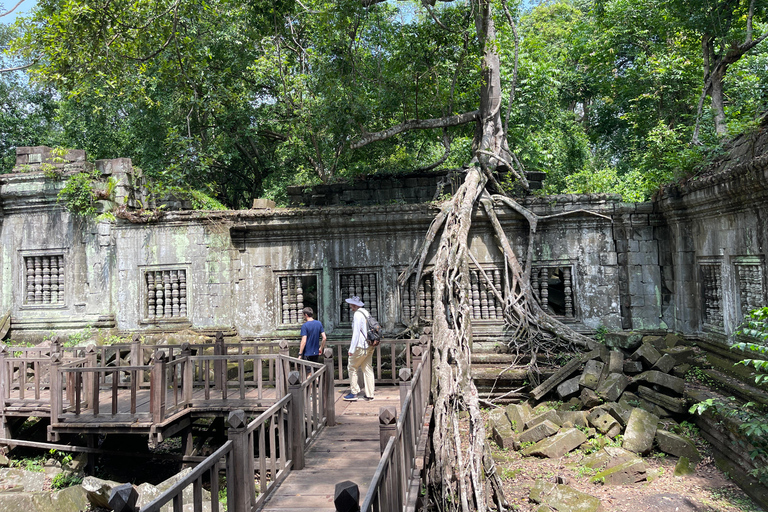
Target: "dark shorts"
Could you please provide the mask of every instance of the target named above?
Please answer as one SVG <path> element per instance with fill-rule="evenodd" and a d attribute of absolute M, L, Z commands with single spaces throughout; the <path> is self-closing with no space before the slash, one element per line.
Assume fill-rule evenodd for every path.
<path fill-rule="evenodd" d="M 319 354 L 317 355 L 309 356 L 305 356 L 305 360 L 316 363 L 319 362 L 320 355 Z"/>

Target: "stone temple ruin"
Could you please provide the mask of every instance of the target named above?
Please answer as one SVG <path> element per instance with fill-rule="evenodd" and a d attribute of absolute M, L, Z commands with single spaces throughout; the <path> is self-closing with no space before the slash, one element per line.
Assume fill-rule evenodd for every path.
<path fill-rule="evenodd" d="M 128 158 L 87 162 L 83 151 L 70 151 L 60 163 L 46 147 L 17 148 L 17 162 L 12 173 L 0 175 L 0 314 L 5 314 L 2 335 L 17 340 L 40 340 L 51 332 L 64 333 L 89 327 L 154 336 L 188 330 L 209 335 L 218 330 L 246 341 L 298 339 L 303 306 L 315 308 L 332 342 L 349 340 L 351 320 L 343 298 L 358 294 L 390 335 L 405 331 L 417 314 L 428 322 L 432 313 L 432 285 L 428 271 L 415 289 L 398 287 L 397 277 L 414 256 L 437 210 L 431 199 L 452 189 L 452 174 L 434 174 L 399 177 L 373 177 L 349 184 L 289 189 L 292 207 L 276 208 L 267 201 L 256 201 L 253 209 L 233 211 L 196 211 L 181 199 L 164 198 L 161 214 L 150 210 L 158 199 L 147 195 L 144 178 Z M 536 236 L 532 281 L 542 306 L 577 331 L 639 331 L 656 336 L 671 332 L 704 348 L 712 365 L 726 371 L 740 355 L 732 353 L 727 342 L 749 310 L 768 304 L 765 269 L 768 252 L 768 132 L 735 140 L 730 155 L 699 178 L 660 190 L 653 202 L 630 204 L 613 195 L 527 196 L 523 203 L 541 216 L 574 211 L 541 225 Z M 504 266 L 483 211 L 476 211 L 470 249 L 480 268 L 471 268 L 474 339 L 479 351 L 504 341 L 500 305 L 478 274 L 481 269 L 499 286 L 504 282 Z M 82 219 L 68 212 L 56 198 L 68 175 L 92 169 L 105 181 L 112 177 L 117 183 L 113 196 L 101 202 L 102 211 L 122 210 L 117 219 Z M 521 255 L 529 227 L 517 213 L 497 211 L 511 242 Z M 734 392 L 746 393 L 750 376 L 741 375 Z M 721 439 L 724 453 L 730 440 Z M 671 366 L 658 374 L 673 374 Z"/>

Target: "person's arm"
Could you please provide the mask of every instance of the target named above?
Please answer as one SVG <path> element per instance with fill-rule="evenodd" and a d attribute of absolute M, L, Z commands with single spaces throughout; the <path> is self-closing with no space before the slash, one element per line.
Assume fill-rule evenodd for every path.
<path fill-rule="evenodd" d="M 304 352 L 307 339 L 307 335 L 303 335 L 301 339 L 301 342 L 299 352 L 299 356 L 300 358 L 303 357 Z"/>
<path fill-rule="evenodd" d="M 321 339 L 322 339 L 320 348 L 319 353 L 322 355 L 324 351 L 326 343 L 327 337 L 326 338 L 326 334 L 323 330 L 323 332 L 321 332 Z"/>
<path fill-rule="evenodd" d="M 361 322 L 364 321 L 364 316 L 359 310 L 354 313 L 352 328 L 352 338 L 349 350 L 349 354 L 353 355 L 358 345 L 360 345 L 361 329 Z"/>

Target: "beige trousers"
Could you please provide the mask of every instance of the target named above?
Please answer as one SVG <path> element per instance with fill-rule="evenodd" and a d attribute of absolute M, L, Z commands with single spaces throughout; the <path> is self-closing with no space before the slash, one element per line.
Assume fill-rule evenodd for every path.
<path fill-rule="evenodd" d="M 365 391 L 365 396 L 370 397 L 374 397 L 374 374 L 372 366 L 372 358 L 375 351 L 375 347 L 370 347 L 366 349 L 356 348 L 353 354 L 349 358 L 349 365 L 348 367 L 352 394 L 359 394 L 360 388 L 358 378 L 358 371 L 361 366 L 363 367 L 363 375 Z"/>

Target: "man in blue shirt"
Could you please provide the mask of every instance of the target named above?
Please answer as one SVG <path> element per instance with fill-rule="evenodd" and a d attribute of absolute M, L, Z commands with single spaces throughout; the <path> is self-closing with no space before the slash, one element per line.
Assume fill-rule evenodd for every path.
<path fill-rule="evenodd" d="M 299 351 L 299 357 L 312 362 L 319 362 L 319 356 L 324 350 L 326 343 L 326 335 L 322 324 L 319 320 L 314 320 L 314 313 L 312 307 L 306 307 L 302 310 L 305 322 L 301 328 L 301 343 Z M 322 343 L 319 342 L 322 338 Z"/>

